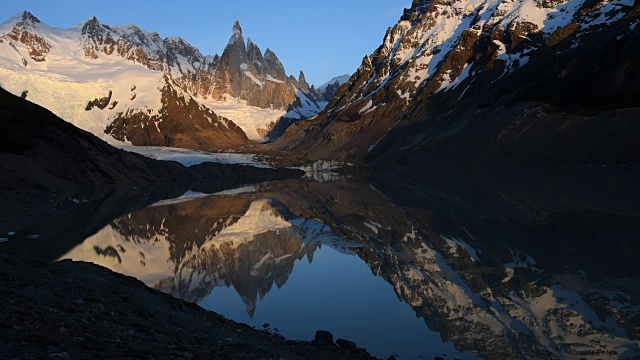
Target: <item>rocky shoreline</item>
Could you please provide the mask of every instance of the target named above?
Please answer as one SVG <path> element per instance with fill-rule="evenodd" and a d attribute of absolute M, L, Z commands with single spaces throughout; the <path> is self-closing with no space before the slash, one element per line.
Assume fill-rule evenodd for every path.
<path fill-rule="evenodd" d="M 0 253 L 0 302 L 0 328 L 2 332 L 0 351 L 6 359 L 280 359 L 374 359 L 364 349 L 358 348 L 351 342 L 340 339 L 334 344 L 329 333 L 319 332 L 314 341 L 289 341 L 281 336 L 240 324 L 198 306 L 147 287 L 138 280 L 89 263 L 65 261 L 50 264 Z"/>

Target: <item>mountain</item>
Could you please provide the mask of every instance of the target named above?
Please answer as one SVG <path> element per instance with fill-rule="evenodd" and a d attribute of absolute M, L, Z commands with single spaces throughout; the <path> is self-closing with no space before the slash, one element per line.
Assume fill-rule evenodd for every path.
<path fill-rule="evenodd" d="M 298 94 L 298 98 L 288 112 L 279 119 L 267 134 L 267 138 L 273 140 L 278 138 L 294 123 L 302 119 L 312 118 L 326 107 L 330 100 L 334 97 L 340 86 L 346 82 L 351 77 L 348 75 L 341 75 L 330 80 L 317 88 L 312 85 L 309 89 L 308 93 L 304 94 Z M 303 76 L 302 71 L 300 76 Z"/>
<path fill-rule="evenodd" d="M 638 95 L 640 91 L 640 61 L 637 50 L 640 45 L 638 5 L 629 0 L 487 1 L 466 1 L 414 0 L 396 25 L 388 29 L 381 46 L 363 59 L 362 64 L 318 117 L 293 125 L 275 145 L 278 149 L 304 151 L 316 158 L 338 158 L 368 161 L 373 164 L 415 167 L 427 164 L 550 165 L 636 164 L 640 162 L 637 136 L 640 130 Z"/>
<path fill-rule="evenodd" d="M 80 129 L 57 117 L 48 110 L 15 96 L 0 88 L 0 162 L 2 166 L 0 181 L 3 190 L 0 199 L 5 206 L 0 210 L 0 217 L 4 220 L 2 226 L 10 226 L 17 230 L 21 224 L 62 212 L 70 204 L 78 204 L 82 200 L 106 200 L 114 189 L 120 188 L 131 196 L 131 188 L 161 183 L 168 186 L 170 182 L 183 192 L 189 189 L 197 189 L 197 183 L 204 180 L 204 186 L 223 187 L 235 184 L 302 176 L 304 171 L 264 169 L 244 166 L 215 164 L 211 163 L 196 165 L 188 168 L 174 161 L 160 161 L 118 149 L 87 132 Z M 68 237 L 75 231 L 65 227 L 63 237 Z M 128 200 L 120 199 L 117 203 L 124 203 Z"/>
<path fill-rule="evenodd" d="M 319 91 L 323 93 L 327 102 L 331 100 L 341 85 L 345 83 L 350 79 L 351 75 L 346 74 L 339 76 L 335 77 L 326 82 L 322 85 L 317 88 Z"/>
<path fill-rule="evenodd" d="M 221 55 L 205 56 L 183 39 L 176 37 L 162 38 L 156 33 L 144 30 L 135 25 L 111 26 L 99 22 L 95 17 L 67 29 L 49 27 L 27 11 L 13 17 L 0 25 L 0 84 L 9 91 L 45 107 L 66 120 L 99 136 L 108 135 L 120 141 L 128 141 L 136 145 L 169 146 L 213 150 L 247 143 L 251 140 L 263 141 L 268 131 L 282 115 L 298 119 L 313 115 L 323 109 L 322 94 L 308 85 L 302 72 L 298 78 L 286 75 L 284 67 L 274 52 L 268 49 L 263 53 L 250 39 L 245 41 L 240 24 L 236 22 L 229 42 Z"/>

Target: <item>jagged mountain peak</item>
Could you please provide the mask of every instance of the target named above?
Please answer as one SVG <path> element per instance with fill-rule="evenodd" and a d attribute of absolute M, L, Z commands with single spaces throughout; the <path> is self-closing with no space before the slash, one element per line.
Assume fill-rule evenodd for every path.
<path fill-rule="evenodd" d="M 159 33 L 152 31 L 148 31 L 142 28 L 133 22 L 129 24 L 117 26 L 113 27 L 125 34 L 129 34 L 135 36 L 139 38 L 158 39 L 162 39 Z"/>
<path fill-rule="evenodd" d="M 177 36 L 162 38 L 159 33 L 146 30 L 135 24 L 109 26 L 92 17 L 67 29 L 49 27 L 29 13 L 19 13 L 0 27 L 0 70 L 18 65 L 25 68 L 40 68 L 52 73 L 59 74 L 45 69 L 60 62 L 69 63 L 68 55 L 98 72 L 105 71 L 108 64 L 123 61 L 135 66 L 136 78 L 121 78 L 110 73 L 102 75 L 107 78 L 118 78 L 118 86 L 92 88 L 91 99 L 110 99 L 106 95 L 112 92 L 113 98 L 107 107 L 96 110 L 82 110 L 96 108 L 87 104 L 85 88 L 74 94 L 74 105 L 82 111 L 70 111 L 70 106 L 63 107 L 45 96 L 36 97 L 35 84 L 26 79 L 16 80 L 10 86 L 12 92 L 19 94 L 26 90 L 31 90 L 30 100 L 55 110 L 60 115 L 75 124 L 80 124 L 99 136 L 111 120 L 131 118 L 143 112 L 156 116 L 161 107 L 159 100 L 161 87 L 150 83 L 151 79 L 167 76 L 175 87 L 224 114 L 240 124 L 254 140 L 262 140 L 279 117 L 300 106 L 311 109 L 294 118 L 313 116 L 325 106 L 317 101 L 322 94 L 311 94 L 302 74 L 301 81 L 289 79 L 281 62 L 270 48 L 263 54 L 250 37 L 245 41 L 239 21 L 235 21 L 230 41 L 220 56 L 204 56 L 197 48 Z M 218 102 L 230 99 L 246 101 L 246 106 L 264 109 L 259 116 L 219 107 Z M 86 80 L 82 71 L 74 71 L 66 75 L 79 79 L 77 89 Z M 99 111 L 100 124 L 85 119 L 93 116 Z M 170 109 L 172 114 L 183 113 L 181 109 Z M 145 143 L 145 138 L 139 138 L 137 144 Z M 143 92 L 141 84 L 149 85 Z M 141 64 L 148 72 L 138 68 Z M 128 129 L 122 129 L 129 137 Z M 150 131 L 145 122 L 145 131 Z"/>
<path fill-rule="evenodd" d="M 621 47 L 622 43 L 628 42 L 637 31 L 638 16 L 637 3 L 631 0 L 557 0 L 545 1 L 521 0 L 494 2 L 431 0 L 415 0 L 395 25 L 387 30 L 382 43 L 373 53 L 365 57 L 360 67 L 330 102 L 325 113 L 314 119 L 312 124 L 299 125 L 276 144 L 284 149 L 304 150 L 321 158 L 341 156 L 373 158 L 391 152 L 385 147 L 386 139 L 393 138 L 403 122 L 427 121 L 446 113 L 458 103 L 472 98 L 480 104 L 493 103 L 512 91 L 495 91 L 493 99 L 478 100 L 487 92 L 486 87 L 500 82 L 506 88 L 516 87 L 512 79 L 522 79 L 555 63 L 559 79 L 579 66 L 586 66 L 596 60 L 565 60 L 566 63 L 548 59 L 566 54 L 567 58 L 596 51 L 590 42 L 599 43 L 598 37 L 612 39 L 612 49 L 621 49 L 618 53 L 621 58 L 628 56 Z M 579 85 L 559 93 L 554 85 L 539 85 L 535 90 L 527 89 L 527 97 L 549 99 L 549 92 L 557 93 L 556 98 L 568 98 L 588 87 Z M 426 144 L 435 143 L 436 136 L 426 131 L 419 136 L 410 131 L 403 135 L 415 142 L 414 147 L 431 151 Z M 623 86 L 607 82 L 609 74 L 600 81 L 616 91 L 628 91 Z M 588 90 L 583 97 L 600 97 Z M 597 69 L 603 74 L 610 67 L 602 66 Z M 601 89 L 602 85 L 592 84 L 592 88 Z M 442 109 L 429 105 L 438 102 Z M 349 128 L 340 121 L 349 121 Z M 535 75 L 529 82 L 542 77 Z M 550 84 L 560 80 L 545 80 Z M 392 146 L 402 147 L 399 141 Z"/>
<path fill-rule="evenodd" d="M 264 58 L 274 62 L 274 63 L 282 65 L 279 59 L 275 53 L 269 48 L 267 48 L 264 53 Z"/>
<path fill-rule="evenodd" d="M 28 11 L 24 11 L 22 14 L 22 21 L 28 21 L 32 23 L 41 23 L 41 21 L 31 13 Z"/>
<path fill-rule="evenodd" d="M 253 52 L 251 51 L 258 52 L 259 52 L 261 57 L 262 57 L 262 53 L 259 47 L 256 43 L 253 42 L 251 38 L 247 38 L 247 43 L 246 47 L 248 52 Z"/>
<path fill-rule="evenodd" d="M 76 27 L 80 27 L 81 25 L 81 34 L 84 35 L 88 34 L 93 35 L 102 32 L 104 28 L 100 23 L 96 17 L 95 16 L 75 26 Z"/>
<path fill-rule="evenodd" d="M 240 24 L 239 20 L 235 20 L 233 26 L 233 34 L 236 35 L 242 35 L 242 28 Z"/>
<path fill-rule="evenodd" d="M 337 76 L 331 79 L 318 87 L 318 90 L 324 93 L 328 86 L 335 86 L 337 83 L 337 87 L 339 87 L 350 79 L 351 75 L 349 74 L 345 74 L 343 75 Z"/>
<path fill-rule="evenodd" d="M 236 46 L 240 47 L 242 53 L 246 52 L 246 46 L 243 34 L 242 29 L 237 19 L 234 23 L 231 37 L 230 38 L 227 47 L 228 48 L 231 46 Z"/>
<path fill-rule="evenodd" d="M 13 16 L 7 20 L 0 24 L 3 27 L 8 26 L 12 27 L 16 25 L 21 24 L 25 25 L 28 24 L 34 26 L 42 23 L 38 18 L 28 11 L 23 11 Z"/>

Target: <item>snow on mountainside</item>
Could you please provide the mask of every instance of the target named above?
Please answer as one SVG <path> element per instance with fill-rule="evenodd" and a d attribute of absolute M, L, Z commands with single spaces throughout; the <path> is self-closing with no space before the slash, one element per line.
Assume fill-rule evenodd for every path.
<path fill-rule="evenodd" d="M 319 158 L 338 157 L 355 159 L 398 151 L 411 152 L 406 143 L 411 141 L 412 149 L 422 148 L 466 127 L 467 120 L 445 131 L 444 129 L 457 119 L 444 120 L 438 125 L 432 120 L 445 116 L 459 102 L 468 100 L 466 107 L 484 107 L 500 98 L 524 93 L 528 99 L 545 97 L 545 89 L 558 89 L 552 82 L 563 83 L 563 94 L 553 95 L 556 101 L 589 88 L 585 82 L 572 76 L 573 69 L 587 68 L 595 63 L 602 64 L 588 69 L 583 78 L 616 78 L 615 74 L 603 75 L 609 68 L 604 62 L 620 61 L 614 65 L 622 67 L 631 50 L 602 58 L 591 58 L 589 54 L 599 49 L 599 45 L 610 44 L 611 49 L 621 49 L 619 45 L 634 39 L 638 32 L 638 11 L 632 0 L 555 0 L 551 1 L 523 0 L 508 1 L 500 0 L 414 0 L 396 25 L 388 29 L 381 46 L 363 59 L 361 66 L 340 89 L 324 111 L 314 119 L 296 124 L 276 144 L 277 148 L 303 150 Z M 613 84 L 599 85 L 590 83 L 592 93 L 615 93 L 635 87 L 636 75 L 627 64 L 627 68 L 613 69 L 609 72 L 627 73 L 632 76 Z M 407 130 L 402 140 L 395 137 L 407 124 L 424 123 L 423 128 Z M 483 118 L 471 123 L 480 123 L 492 117 Z M 542 74 L 558 74 L 545 79 Z M 492 99 L 478 100 L 491 94 Z M 537 81 L 539 85 L 534 88 L 529 85 Z M 380 148 L 387 140 L 394 142 Z M 458 114 L 456 118 L 461 119 L 466 114 Z M 427 124 L 434 124 L 426 131 Z"/>
<path fill-rule="evenodd" d="M 26 11 L 0 24 L 0 86 L 43 106 L 75 125 L 102 137 L 110 125 L 109 135 L 119 140 L 131 142 L 136 145 L 175 146 L 205 149 L 214 149 L 246 143 L 248 138 L 261 142 L 278 118 L 295 108 L 298 92 L 304 97 L 320 98 L 321 94 L 310 88 L 304 80 L 287 76 L 277 56 L 269 49 L 263 54 L 250 39 L 245 43 L 240 26 L 236 21 L 232 38 L 221 56 L 205 56 L 184 40 L 176 37 L 162 39 L 157 33 L 145 31 L 135 25 L 111 26 L 100 23 L 95 17 L 67 29 L 51 28 Z M 316 105 L 314 114 L 323 109 Z"/>

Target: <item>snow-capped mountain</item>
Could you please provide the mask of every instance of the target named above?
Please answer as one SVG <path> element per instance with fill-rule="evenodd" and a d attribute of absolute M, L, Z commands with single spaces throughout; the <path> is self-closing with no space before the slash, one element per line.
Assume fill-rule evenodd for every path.
<path fill-rule="evenodd" d="M 363 60 L 362 64 L 318 117 L 295 125 L 275 145 L 282 149 L 301 149 L 319 158 L 336 157 L 349 158 L 400 159 L 407 154 L 416 162 L 464 151 L 477 157 L 485 156 L 494 161 L 498 153 L 508 152 L 510 157 L 517 158 L 514 150 L 527 147 L 529 158 L 576 162 L 586 160 L 578 154 L 594 153 L 603 128 L 607 128 L 613 140 L 604 145 L 616 148 L 599 153 L 625 156 L 620 147 L 631 145 L 638 126 L 621 118 L 635 114 L 597 114 L 593 112 L 556 110 L 560 108 L 588 108 L 606 111 L 637 107 L 638 73 L 639 63 L 635 54 L 639 41 L 639 6 L 631 0 L 560 0 L 554 1 L 520 0 L 465 0 L 452 2 L 439 0 L 414 0 L 396 25 L 388 29 L 381 46 Z M 515 120 L 534 113 L 548 120 L 526 125 Z M 560 112 L 575 126 L 567 126 L 552 117 Z M 565 139 L 576 133 L 576 127 L 582 128 L 579 139 L 569 145 Z M 546 144 L 535 154 L 528 150 L 538 141 Z M 612 117 L 622 121 L 616 125 L 607 124 Z M 495 147 L 497 137 L 503 146 Z M 573 146 L 575 154 L 566 155 Z"/>
<path fill-rule="evenodd" d="M 184 40 L 176 37 L 162 38 L 156 33 L 143 30 L 135 25 L 111 26 L 99 22 L 95 17 L 67 29 L 49 27 L 27 11 L 0 24 L 0 86 L 45 107 L 73 124 L 99 135 L 107 134 L 118 140 L 131 142 L 135 145 L 151 145 L 211 149 L 242 144 L 250 140 L 264 141 L 267 133 L 280 117 L 301 118 L 313 115 L 323 109 L 322 94 L 307 84 L 302 73 L 298 79 L 287 75 L 278 57 L 269 48 L 263 53 L 250 39 L 245 42 L 239 22 L 234 23 L 232 36 L 222 55 L 205 56 Z"/>

